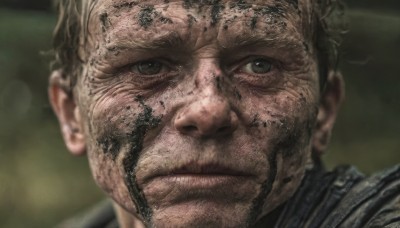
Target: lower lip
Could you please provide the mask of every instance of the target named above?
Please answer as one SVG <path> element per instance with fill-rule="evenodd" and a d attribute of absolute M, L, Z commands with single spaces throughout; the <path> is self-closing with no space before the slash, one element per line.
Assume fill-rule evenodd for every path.
<path fill-rule="evenodd" d="M 229 203 L 250 200 L 248 196 L 252 196 L 256 188 L 255 176 L 245 175 L 201 174 L 172 174 L 174 175 L 160 176 L 153 178 L 145 184 L 141 186 L 150 204 L 158 204 L 161 208 L 184 203 L 187 207 L 189 202 L 193 201 L 210 202 L 216 203 L 217 202 Z"/>

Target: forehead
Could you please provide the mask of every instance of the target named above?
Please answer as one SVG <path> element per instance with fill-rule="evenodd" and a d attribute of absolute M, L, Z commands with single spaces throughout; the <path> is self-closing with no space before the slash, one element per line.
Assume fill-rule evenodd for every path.
<path fill-rule="evenodd" d="M 140 46 L 144 46 L 148 40 L 157 40 L 159 36 L 164 43 L 167 36 L 169 40 L 181 40 L 197 42 L 199 38 L 217 41 L 221 42 L 221 46 L 228 46 L 234 43 L 238 43 L 248 40 L 268 39 L 272 41 L 289 40 L 295 40 L 299 43 L 311 44 L 310 34 L 311 14 L 311 4 L 309 0 L 239 0 L 232 1 L 224 0 L 139 0 L 135 1 L 117 0 L 105 0 L 101 1 L 89 1 L 88 5 L 89 17 L 89 28 L 92 38 L 111 47 L 114 40 L 130 46 L 132 42 Z"/>

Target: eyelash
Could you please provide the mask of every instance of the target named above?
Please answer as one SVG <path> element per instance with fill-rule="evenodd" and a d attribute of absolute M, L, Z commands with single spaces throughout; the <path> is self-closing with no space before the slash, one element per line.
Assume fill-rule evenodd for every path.
<path fill-rule="evenodd" d="M 121 70 L 123 72 L 136 75 L 143 78 L 153 79 L 162 78 L 173 71 L 178 71 L 177 63 L 163 59 L 153 58 L 154 59 L 149 59 L 136 62 L 132 64 L 125 65 Z M 261 56 L 253 56 L 245 58 L 244 60 L 239 61 L 239 63 L 233 64 L 233 69 L 228 72 L 235 73 L 250 75 L 254 77 L 260 77 L 264 75 L 268 75 L 273 73 L 273 71 L 278 70 L 282 68 L 282 63 L 276 60 L 267 57 Z M 271 69 L 265 73 L 251 73 L 247 72 L 243 69 L 246 65 L 251 64 L 257 60 L 263 60 L 267 62 L 271 65 Z M 145 75 L 140 73 L 138 68 L 140 63 L 145 63 L 147 62 L 160 63 L 162 68 L 161 73 Z M 132 72 L 132 67 L 136 67 L 136 72 Z"/>
<path fill-rule="evenodd" d="M 121 68 L 121 72 L 124 73 L 131 74 L 131 75 L 143 78 L 150 79 L 156 79 L 165 77 L 167 75 L 172 72 L 177 70 L 176 64 L 171 61 L 170 61 L 163 59 L 156 58 L 152 58 L 152 59 L 143 60 L 133 63 L 126 65 L 125 66 Z M 151 63 L 149 62 L 158 63 L 161 65 L 161 72 L 154 74 L 150 74 L 146 75 L 139 72 L 139 64 L 146 63 L 146 62 Z M 133 71 L 132 68 L 136 68 Z"/>
<path fill-rule="evenodd" d="M 276 60 L 263 56 L 250 56 L 252 57 L 247 57 L 235 64 L 233 65 L 237 66 L 233 68 L 233 73 L 246 74 L 256 77 L 261 77 L 259 76 L 273 74 L 274 71 L 282 69 L 282 64 L 280 61 Z M 243 68 L 247 65 L 257 60 L 264 60 L 270 64 L 271 65 L 271 69 L 266 73 L 259 73 L 261 74 L 253 73 L 249 73 L 244 71 Z"/>

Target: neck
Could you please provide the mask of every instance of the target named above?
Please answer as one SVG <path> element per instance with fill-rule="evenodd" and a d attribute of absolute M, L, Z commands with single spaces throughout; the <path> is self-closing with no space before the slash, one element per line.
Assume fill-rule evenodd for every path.
<path fill-rule="evenodd" d="M 116 203 L 113 203 L 113 206 L 116 213 L 119 225 L 120 228 L 145 228 L 144 224 L 143 224 L 139 218 L 132 214 L 127 211 Z"/>

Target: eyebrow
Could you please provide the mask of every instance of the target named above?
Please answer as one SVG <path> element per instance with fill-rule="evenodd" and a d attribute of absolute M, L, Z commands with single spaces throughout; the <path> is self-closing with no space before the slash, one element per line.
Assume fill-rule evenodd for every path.
<path fill-rule="evenodd" d="M 118 41 L 111 43 L 106 46 L 107 51 L 106 54 L 112 53 L 125 50 L 136 51 L 158 51 L 162 50 L 167 51 L 180 49 L 181 50 L 187 46 L 187 42 L 182 38 L 178 32 L 173 31 L 160 36 L 146 40 L 142 38 Z M 257 34 L 242 33 L 234 37 L 227 42 L 218 42 L 221 47 L 226 51 L 235 50 L 247 47 L 277 47 L 292 50 L 300 50 L 304 49 L 304 41 L 291 36 L 290 37 L 286 36 L 282 37 L 278 35 L 268 36 Z"/>
<path fill-rule="evenodd" d="M 247 47 L 261 46 L 268 47 L 283 47 L 286 49 L 304 49 L 304 42 L 302 39 L 291 36 L 287 36 L 281 37 L 278 35 L 270 36 L 266 36 L 258 34 L 254 35 L 244 34 L 239 34 L 223 47 L 228 50 L 233 49 Z"/>
<path fill-rule="evenodd" d="M 160 50 L 164 49 L 166 50 L 184 46 L 184 42 L 180 35 L 176 32 L 171 32 L 164 35 L 149 40 L 139 39 L 133 40 L 135 39 L 119 41 L 106 45 L 106 49 L 109 51 L 130 50 Z"/>

